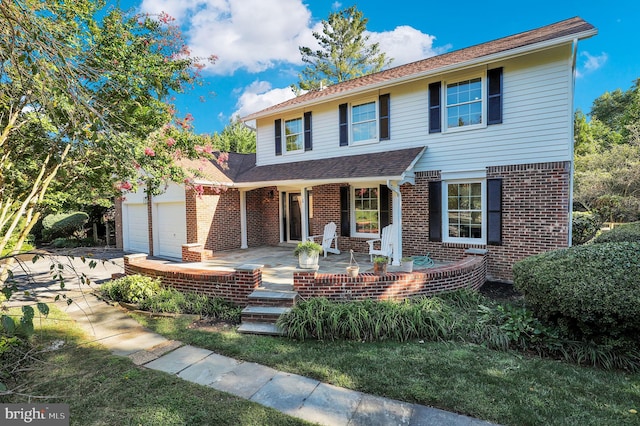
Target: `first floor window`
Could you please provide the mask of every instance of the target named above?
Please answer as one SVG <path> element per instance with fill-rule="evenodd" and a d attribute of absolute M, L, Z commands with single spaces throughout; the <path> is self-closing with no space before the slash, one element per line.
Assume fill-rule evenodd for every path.
<path fill-rule="evenodd" d="M 448 228 L 446 235 L 452 240 L 459 239 L 467 239 L 480 240 L 484 238 L 483 233 L 483 186 L 481 182 L 462 182 L 460 183 L 446 183 L 446 213 L 447 217 L 445 222 Z"/>
<path fill-rule="evenodd" d="M 356 234 L 373 234 L 377 235 L 379 232 L 379 189 L 376 185 L 375 187 L 354 187 L 354 197 L 355 229 Z"/>
<path fill-rule="evenodd" d="M 285 126 L 286 148 L 287 152 L 299 151 L 304 148 L 303 125 L 302 118 L 298 118 L 290 120 L 286 120 L 284 126 Z"/>

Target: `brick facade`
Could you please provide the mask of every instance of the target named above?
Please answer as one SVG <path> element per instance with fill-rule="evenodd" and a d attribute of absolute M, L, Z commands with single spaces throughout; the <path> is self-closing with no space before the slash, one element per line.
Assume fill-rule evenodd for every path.
<path fill-rule="evenodd" d="M 249 247 L 268 246 L 278 245 L 280 242 L 280 212 L 279 208 L 280 198 L 276 187 L 265 187 L 246 192 L 247 216 L 247 243 Z M 236 248 L 241 246 L 238 244 Z"/>
<path fill-rule="evenodd" d="M 240 192 L 235 189 L 217 192 L 212 187 L 206 187 L 203 194 L 199 195 L 192 190 L 187 190 L 185 196 L 185 202 L 187 226 L 187 243 L 203 243 L 206 250 L 217 251 L 239 248 L 241 240 L 240 199 Z"/>
<path fill-rule="evenodd" d="M 139 274 L 160 279 L 163 285 L 172 287 L 182 292 L 192 292 L 206 295 L 210 297 L 219 297 L 225 300 L 244 306 L 248 304 L 248 295 L 262 284 L 262 272 L 260 267 L 253 265 L 240 266 L 233 271 L 218 271 L 210 269 L 185 267 L 146 260 L 148 255 L 140 254 L 124 256 L 124 269 L 126 275 Z"/>
<path fill-rule="evenodd" d="M 116 197 L 115 202 L 115 227 L 116 249 L 123 249 L 123 205 L 121 197 Z"/>
<path fill-rule="evenodd" d="M 369 273 L 362 273 L 353 279 L 345 274 L 322 274 L 311 271 L 298 270 L 294 272 L 294 289 L 302 298 L 323 297 L 334 300 L 363 300 L 367 299 L 386 300 L 402 300 L 410 297 L 421 296 L 428 296 L 464 288 L 479 289 L 485 281 L 487 263 L 484 255 L 468 255 L 464 259 L 452 264 L 436 268 L 415 271 L 411 273 L 401 272 L 388 273 L 380 276 Z"/>

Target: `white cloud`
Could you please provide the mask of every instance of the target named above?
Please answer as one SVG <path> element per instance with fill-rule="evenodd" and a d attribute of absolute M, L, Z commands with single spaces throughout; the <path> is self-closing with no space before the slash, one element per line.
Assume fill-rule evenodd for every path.
<path fill-rule="evenodd" d="M 596 70 L 600 68 L 605 64 L 608 59 L 608 55 L 604 52 L 597 56 L 594 56 L 585 51 L 586 52 L 582 52 L 580 56 L 587 57 L 583 65 L 586 72 L 591 72 Z"/>
<path fill-rule="evenodd" d="M 295 95 L 289 87 L 272 89 L 271 83 L 264 81 L 256 81 L 246 87 L 240 96 L 236 105 L 239 108 L 231 115 L 242 117 L 295 97 Z"/>
<path fill-rule="evenodd" d="M 398 66 L 429 57 L 442 53 L 451 47 L 447 46 L 440 48 L 433 48 L 433 42 L 436 37 L 422 32 L 410 26 L 398 26 L 392 31 L 374 33 L 368 32 L 370 42 L 375 43 L 379 43 L 381 52 L 385 52 L 388 58 L 393 58 L 392 66 Z"/>
<path fill-rule="evenodd" d="M 283 62 L 287 63 L 302 64 L 297 46 L 308 45 L 314 41 L 309 27 L 311 23 L 311 12 L 300 0 L 183 0 L 179 2 L 172 0 L 144 0 L 142 7 L 144 11 L 157 13 L 164 10 L 177 19 L 177 23 L 183 27 L 193 55 L 199 57 L 208 57 L 213 54 L 219 58 L 215 65 L 209 67 L 208 71 L 215 74 L 228 75 L 239 69 L 244 69 L 252 73 L 261 72 Z"/>

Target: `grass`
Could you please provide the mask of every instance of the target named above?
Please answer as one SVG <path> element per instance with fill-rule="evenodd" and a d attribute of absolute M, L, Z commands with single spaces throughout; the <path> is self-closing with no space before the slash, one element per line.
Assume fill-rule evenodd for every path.
<path fill-rule="evenodd" d="M 31 363 L 29 369 L 14 379 L 21 393 L 48 397 L 42 401 L 53 403 L 69 403 L 72 425 L 269 425 L 304 425 L 308 423 L 285 415 L 277 411 L 213 389 L 184 381 L 173 375 L 136 366 L 127 358 L 115 356 L 99 345 L 85 343 L 83 334 L 65 314 L 53 307 L 47 319 L 34 321 L 37 329 L 33 342 L 40 348 L 46 347 L 54 341 L 65 341 L 64 345 L 58 350 L 42 352 L 38 355 L 39 361 Z M 20 403 L 29 401 L 28 396 L 0 396 L 0 403 Z"/>
<path fill-rule="evenodd" d="M 285 338 L 244 335 L 231 331 L 213 332 L 187 328 L 190 320 L 182 318 L 152 318 L 136 316 L 137 320 L 169 338 L 212 350 L 224 355 L 263 364 L 281 370 L 306 376 L 339 386 L 377 395 L 436 407 L 505 425 L 640 425 L 640 414 L 633 414 L 630 410 L 640 411 L 640 374 L 581 367 L 568 363 L 528 356 L 512 351 L 502 352 L 490 350 L 475 344 L 417 341 L 364 343 L 353 341 L 296 341 Z"/>

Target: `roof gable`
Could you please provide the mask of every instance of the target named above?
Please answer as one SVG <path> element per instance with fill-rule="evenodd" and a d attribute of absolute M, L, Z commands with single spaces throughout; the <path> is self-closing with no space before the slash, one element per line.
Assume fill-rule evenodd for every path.
<path fill-rule="evenodd" d="M 299 106 L 321 102 L 325 99 L 380 85 L 391 84 L 413 76 L 417 77 L 456 65 L 460 65 L 492 55 L 528 47 L 535 51 L 537 45 L 555 41 L 564 42 L 573 38 L 586 38 L 595 34 L 596 30 L 594 26 L 578 17 L 574 17 L 557 23 L 484 43 L 428 58 L 329 86 L 322 90 L 312 91 L 244 117 L 243 120 L 251 120 L 276 113 L 282 110 L 288 110 Z"/>

